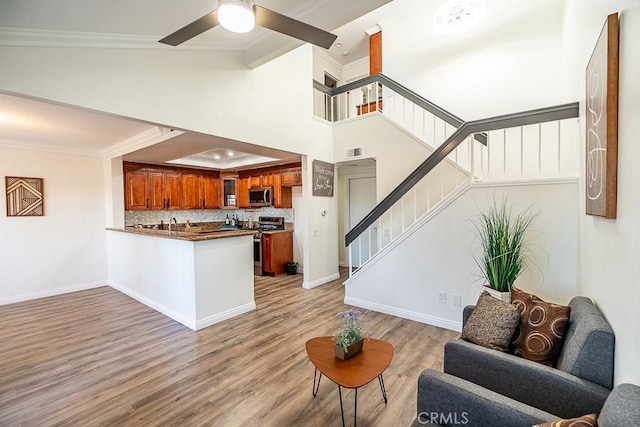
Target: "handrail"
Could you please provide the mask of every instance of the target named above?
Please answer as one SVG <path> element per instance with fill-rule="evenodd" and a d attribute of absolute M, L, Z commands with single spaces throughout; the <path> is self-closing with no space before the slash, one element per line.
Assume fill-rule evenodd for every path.
<path fill-rule="evenodd" d="M 579 113 L 579 104 L 576 102 L 567 104 L 515 113 L 472 121 L 464 123 L 422 163 L 353 228 L 345 236 L 345 245 L 347 246 L 374 223 L 379 218 L 443 160 L 462 142 L 470 135 L 479 132 L 486 132 L 498 129 L 502 129 L 578 117 Z"/>
<path fill-rule="evenodd" d="M 462 125 L 464 121 L 458 117 L 397 82 L 382 73 L 371 75 L 335 88 L 330 88 L 315 80 L 313 82 L 313 87 L 318 90 L 328 95 L 333 96 L 353 90 L 372 83 L 380 83 L 422 108 L 456 128 Z M 486 135 L 479 134 L 474 137 L 485 146 L 487 143 Z"/>

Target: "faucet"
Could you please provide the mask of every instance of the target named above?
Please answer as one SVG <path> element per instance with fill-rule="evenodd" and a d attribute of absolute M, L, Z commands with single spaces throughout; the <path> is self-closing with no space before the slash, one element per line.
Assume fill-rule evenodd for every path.
<path fill-rule="evenodd" d="M 169 230 L 171 233 L 172 229 L 172 223 L 176 223 L 175 224 L 177 230 L 177 221 L 175 217 L 174 217 L 170 219 L 168 227 L 169 227 Z"/>

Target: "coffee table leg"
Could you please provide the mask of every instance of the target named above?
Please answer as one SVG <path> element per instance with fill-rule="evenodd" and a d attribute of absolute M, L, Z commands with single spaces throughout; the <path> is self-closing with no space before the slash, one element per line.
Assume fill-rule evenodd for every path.
<path fill-rule="evenodd" d="M 317 368 L 315 368 L 314 371 L 314 376 L 312 392 L 314 398 L 316 396 L 319 389 L 320 383 L 320 381 L 322 377 L 322 372 L 320 372 L 320 376 L 319 374 L 317 385 L 316 384 L 316 380 Z"/>
<path fill-rule="evenodd" d="M 355 391 L 354 408 L 354 427 L 356 427 L 357 419 L 357 398 L 358 388 L 356 388 Z"/>
<path fill-rule="evenodd" d="M 338 384 L 339 394 L 339 396 L 341 409 L 342 423 L 343 427 L 345 427 L 344 413 L 343 409 L 343 405 L 341 393 L 341 388 Z"/>
<path fill-rule="evenodd" d="M 387 404 L 387 397 L 383 379 L 382 375 L 381 373 L 378 377 L 382 393 L 383 397 L 384 403 Z"/>

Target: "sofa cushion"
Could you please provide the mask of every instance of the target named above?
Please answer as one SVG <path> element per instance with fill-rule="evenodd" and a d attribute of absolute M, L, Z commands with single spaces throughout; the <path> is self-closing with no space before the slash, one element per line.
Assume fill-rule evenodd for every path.
<path fill-rule="evenodd" d="M 487 291 L 483 291 L 479 298 L 476 306 L 463 328 L 461 338 L 481 346 L 504 352 L 508 351 L 511 339 L 520 321 L 520 315 L 517 309 L 514 305 L 503 302 L 490 296 Z"/>
<path fill-rule="evenodd" d="M 533 427 L 597 427 L 597 414 L 589 414 L 580 417 L 569 419 L 560 420 L 552 421 L 534 425 Z"/>
<path fill-rule="evenodd" d="M 521 318 L 512 341 L 513 351 L 515 355 L 550 366 L 554 366 L 561 351 L 566 331 L 569 323 L 570 307 L 547 302 L 534 295 L 512 286 L 511 295 L 512 302 L 517 308 Z"/>

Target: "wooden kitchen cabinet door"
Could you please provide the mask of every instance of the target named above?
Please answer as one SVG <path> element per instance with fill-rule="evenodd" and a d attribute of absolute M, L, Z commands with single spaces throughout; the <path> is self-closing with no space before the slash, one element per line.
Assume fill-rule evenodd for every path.
<path fill-rule="evenodd" d="M 148 180 L 148 173 L 145 171 L 127 171 L 125 174 L 125 210 L 147 210 L 149 201 Z"/>
<path fill-rule="evenodd" d="M 182 181 L 182 173 L 175 173 L 167 172 L 165 175 L 165 187 L 166 205 L 166 209 L 173 210 L 177 210 L 181 209 L 181 201 L 180 197 Z"/>
<path fill-rule="evenodd" d="M 165 182 L 165 172 L 152 171 L 148 173 L 149 179 L 149 193 L 150 191 L 148 209 L 155 210 L 164 210 L 166 207 Z"/>
<path fill-rule="evenodd" d="M 271 174 L 267 175 L 262 175 L 261 179 L 261 183 L 262 187 L 267 187 L 274 186 L 274 174 Z"/>
<path fill-rule="evenodd" d="M 195 209 L 200 208 L 201 204 L 200 185 L 202 176 L 194 174 L 182 174 L 182 182 L 181 203 L 182 209 Z"/>
<path fill-rule="evenodd" d="M 180 209 L 180 200 L 181 174 L 161 171 L 148 171 L 149 178 L 148 182 L 149 188 L 149 204 L 148 209 L 153 210 L 173 210 Z"/>
<path fill-rule="evenodd" d="M 249 182 L 250 178 L 239 178 L 238 181 L 237 196 L 238 194 L 238 208 L 249 208 Z"/>
<path fill-rule="evenodd" d="M 201 192 L 201 207 L 204 209 L 218 209 L 220 206 L 219 185 L 220 181 L 218 177 L 210 176 L 201 176 L 200 188 Z"/>
<path fill-rule="evenodd" d="M 255 188 L 260 187 L 262 186 L 261 181 L 261 176 L 257 175 L 259 176 L 253 176 L 249 177 L 249 188 Z"/>
<path fill-rule="evenodd" d="M 273 201 L 274 207 L 279 208 L 292 208 L 292 188 L 282 186 L 281 181 L 281 174 L 274 174 L 273 177 Z"/>
<path fill-rule="evenodd" d="M 281 274 L 285 272 L 285 263 L 293 261 L 293 232 L 277 232 L 272 234 L 263 233 L 263 274 L 272 275 Z"/>
<path fill-rule="evenodd" d="M 301 168 L 293 168 L 295 169 L 290 169 L 282 172 L 282 186 L 302 186 L 302 177 Z"/>

